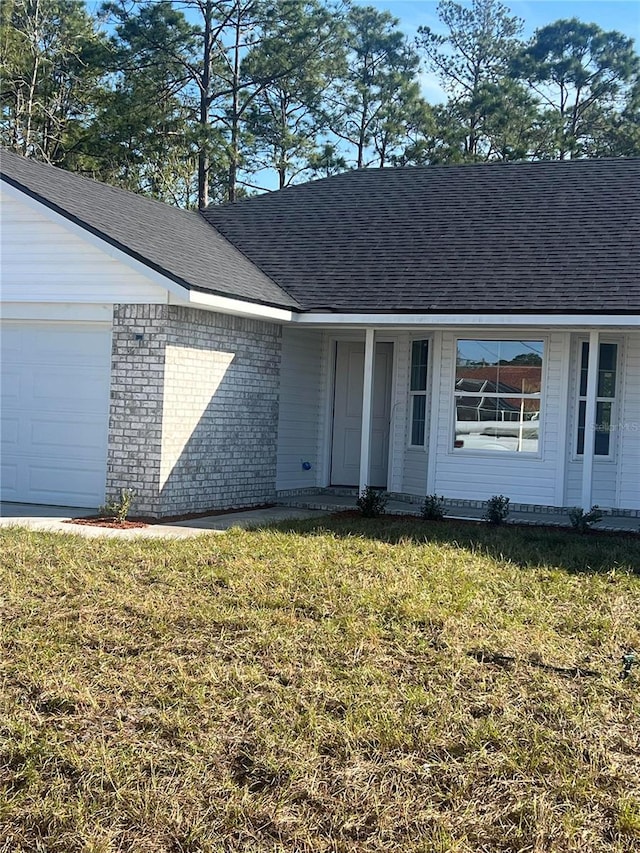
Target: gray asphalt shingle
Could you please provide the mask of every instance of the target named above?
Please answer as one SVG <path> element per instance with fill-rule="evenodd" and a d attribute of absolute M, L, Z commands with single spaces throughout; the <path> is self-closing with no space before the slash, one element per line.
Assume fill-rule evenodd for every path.
<path fill-rule="evenodd" d="M 465 312 L 638 313 L 640 309 L 640 158 L 526 163 L 505 163 L 355 171 L 206 210 L 203 216 L 306 309 L 346 312 Z"/>
<path fill-rule="evenodd" d="M 0 157 L 0 174 L 12 185 L 26 192 L 59 213 L 105 239 L 110 243 L 186 288 L 283 308 L 296 308 L 296 302 L 203 219 L 198 213 L 186 211 L 43 164 L 3 150 Z"/>

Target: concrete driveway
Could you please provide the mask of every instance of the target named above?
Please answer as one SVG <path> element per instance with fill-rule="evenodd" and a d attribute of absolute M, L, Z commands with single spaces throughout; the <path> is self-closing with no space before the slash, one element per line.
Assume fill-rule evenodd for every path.
<path fill-rule="evenodd" d="M 60 507 L 2 502 L 0 506 L 0 527 L 18 526 L 36 530 L 80 535 L 91 538 L 108 536 L 118 538 L 187 538 L 209 532 L 223 532 L 233 527 L 256 527 L 283 520 L 326 516 L 326 511 L 303 508 L 281 506 L 216 515 L 176 522 L 154 524 L 143 528 L 119 529 L 69 523 L 70 519 L 96 515 L 96 509 L 83 507 Z"/>

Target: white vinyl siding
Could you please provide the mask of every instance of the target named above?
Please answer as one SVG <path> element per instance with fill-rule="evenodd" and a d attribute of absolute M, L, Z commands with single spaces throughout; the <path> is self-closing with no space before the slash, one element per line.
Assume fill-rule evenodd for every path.
<path fill-rule="evenodd" d="M 395 359 L 394 366 L 393 397 L 391 403 L 391 416 L 389 450 L 389 472 L 388 490 L 394 492 L 406 491 L 405 485 L 405 450 L 406 446 L 407 412 L 406 396 L 409 378 L 409 337 L 406 333 L 397 335 L 394 339 Z"/>
<path fill-rule="evenodd" d="M 427 451 L 410 447 L 405 449 L 404 466 L 404 478 L 403 487 L 400 491 L 407 494 L 417 496 L 422 496 L 426 495 L 427 489 Z"/>
<path fill-rule="evenodd" d="M 284 327 L 282 337 L 282 355 L 280 381 L 278 443 L 276 489 L 283 490 L 311 487 L 320 484 L 322 463 L 319 450 L 324 430 L 324 386 L 325 382 L 324 361 L 324 337 L 322 332 Z M 311 469 L 305 470 L 303 462 L 311 463 Z"/>
<path fill-rule="evenodd" d="M 618 443 L 618 470 L 619 474 L 617 504 L 620 508 L 640 510 L 640 333 L 627 334 L 624 350 L 625 357 L 621 369 L 620 399 L 621 403 L 619 410 L 617 439 Z"/>
<path fill-rule="evenodd" d="M 168 291 L 59 223 L 48 217 L 44 206 L 42 212 L 2 191 L 0 198 L 2 209 L 2 297 L 5 302 L 167 303 Z"/>

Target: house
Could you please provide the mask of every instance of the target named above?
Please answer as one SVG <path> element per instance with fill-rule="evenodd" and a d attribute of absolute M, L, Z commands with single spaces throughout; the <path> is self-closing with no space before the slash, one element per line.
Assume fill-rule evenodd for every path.
<path fill-rule="evenodd" d="M 481 501 L 498 492 L 532 508 L 600 505 L 614 511 L 640 515 L 640 159 L 493 164 L 354 171 L 196 213 L 186 212 L 8 153 L 2 153 L 2 498 L 11 501 L 94 507 L 124 487 L 136 490 L 136 512 L 161 516 L 270 502 L 282 496 L 341 486 L 375 485 L 412 498 L 435 493 L 460 501 Z"/>

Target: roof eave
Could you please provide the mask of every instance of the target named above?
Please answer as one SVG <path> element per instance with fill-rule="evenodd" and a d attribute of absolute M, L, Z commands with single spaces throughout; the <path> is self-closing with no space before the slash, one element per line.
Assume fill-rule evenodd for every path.
<path fill-rule="evenodd" d="M 537 326 L 579 329 L 595 327 L 612 328 L 627 327 L 633 329 L 640 328 L 640 312 L 635 311 L 613 313 L 595 312 L 566 313 L 562 312 L 496 313 L 485 312 L 447 313 L 443 312 L 423 313 L 349 313 L 317 312 L 309 311 L 294 317 L 294 321 L 300 325 L 343 328 L 347 327 L 402 328 L 409 329 L 417 327 L 478 326 L 501 328 L 506 327 L 521 328 Z"/>

